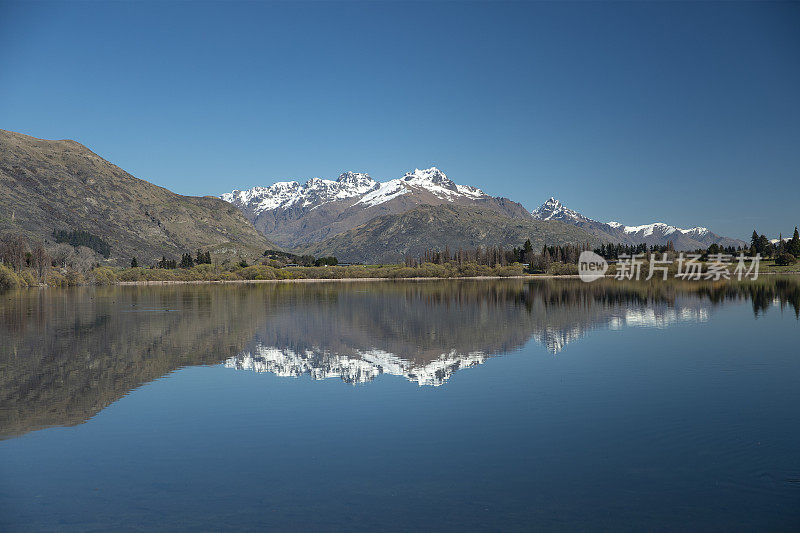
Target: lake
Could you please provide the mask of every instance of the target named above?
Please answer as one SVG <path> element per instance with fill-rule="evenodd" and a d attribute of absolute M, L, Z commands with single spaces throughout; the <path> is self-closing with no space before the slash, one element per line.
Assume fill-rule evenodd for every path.
<path fill-rule="evenodd" d="M 0 295 L 0 531 L 281 530 L 635 530 L 798 531 L 800 517 L 800 280 L 767 276 L 748 283 L 628 283 L 605 279 L 588 285 L 576 280 L 440 281 L 157 286 L 31 290 Z"/>

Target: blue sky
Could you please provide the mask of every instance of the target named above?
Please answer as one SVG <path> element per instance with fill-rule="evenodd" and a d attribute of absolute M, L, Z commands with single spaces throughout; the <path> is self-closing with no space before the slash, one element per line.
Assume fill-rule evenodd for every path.
<path fill-rule="evenodd" d="M 365 171 L 377 179 L 396 178 L 411 169 L 436 165 L 457 182 L 478 186 L 490 194 L 507 196 L 532 209 L 552 195 L 592 218 L 635 224 L 663 221 L 683 226 L 706 225 L 718 233 L 747 238 L 754 228 L 771 236 L 791 231 L 800 219 L 800 3 L 330 3 L 0 3 L 0 127 L 44 138 L 73 138 L 137 176 L 184 194 L 209 195 L 290 178 L 334 177 L 344 170 Z"/>

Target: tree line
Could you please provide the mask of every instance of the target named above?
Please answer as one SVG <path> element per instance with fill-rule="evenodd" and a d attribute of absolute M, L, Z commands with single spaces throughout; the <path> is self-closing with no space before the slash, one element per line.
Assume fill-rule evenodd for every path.
<path fill-rule="evenodd" d="M 194 259 L 190 253 L 183 253 L 180 262 L 179 262 L 174 259 L 169 259 L 164 256 L 154 265 L 155 268 L 166 269 L 174 269 L 178 268 L 187 269 L 193 268 L 195 265 L 206 264 L 211 264 L 212 262 L 210 251 L 202 252 L 199 248 Z M 134 256 L 131 261 L 131 267 L 136 268 L 139 266 L 138 259 Z"/>
<path fill-rule="evenodd" d="M 300 266 L 335 266 L 339 264 L 338 259 L 334 256 L 316 257 L 312 255 L 299 255 L 279 250 L 269 249 L 262 254 L 266 259 L 273 262 L 272 265 L 276 267 L 285 266 L 288 264 L 292 264 Z"/>
<path fill-rule="evenodd" d="M 765 257 L 774 257 L 777 265 L 785 266 L 795 263 L 800 257 L 800 235 L 796 226 L 793 235 L 790 239 L 784 240 L 781 233 L 777 242 L 773 244 L 764 234 L 760 235 L 754 229 L 751 239 L 750 251 L 752 255 L 758 253 Z"/>
<path fill-rule="evenodd" d="M 522 246 L 507 249 L 502 246 L 479 246 L 469 249 L 459 248 L 453 252 L 447 245 L 444 250 L 425 249 L 418 257 L 408 253 L 405 258 L 405 265 L 409 267 L 418 267 L 427 263 L 439 265 L 453 263 L 459 266 L 470 263 L 492 267 L 500 267 L 516 263 L 527 265 L 527 272 L 546 272 L 553 263 L 577 264 L 581 252 L 592 249 L 589 244 L 544 245 L 539 252 L 535 251 L 529 238 Z"/>
<path fill-rule="evenodd" d="M 111 253 L 111 248 L 109 244 L 100 237 L 84 230 L 73 230 L 69 231 L 63 230 L 53 230 L 53 237 L 56 243 L 66 243 L 74 247 L 85 246 L 93 250 L 107 259 Z"/>

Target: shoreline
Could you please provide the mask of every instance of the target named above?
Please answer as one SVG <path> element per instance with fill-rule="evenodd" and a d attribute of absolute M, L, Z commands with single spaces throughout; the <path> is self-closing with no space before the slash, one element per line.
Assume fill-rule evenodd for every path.
<path fill-rule="evenodd" d="M 490 280 L 509 280 L 566 279 L 580 279 L 579 274 L 531 274 L 518 276 L 476 276 L 454 277 L 370 277 L 348 278 L 308 278 L 261 280 L 155 280 L 129 281 L 117 282 L 111 285 L 128 286 L 168 285 L 199 284 L 245 284 L 310 283 L 333 282 L 361 282 L 384 281 L 422 281 L 467 280 L 475 281 Z M 765 272 L 759 273 L 759 277 L 771 275 L 800 275 L 800 270 L 791 272 Z M 614 279 L 614 275 L 606 275 L 603 279 Z M 640 280 L 624 280 L 627 281 L 650 281 L 642 279 Z M 714 280 L 687 280 L 691 281 L 714 281 Z M 715 280 L 717 281 L 739 281 L 731 279 L 732 280 Z M 740 281 L 752 281 L 744 279 Z"/>
<path fill-rule="evenodd" d="M 153 280 L 131 281 L 117 282 L 112 285 L 131 286 L 164 285 L 195 284 L 241 284 L 286 283 L 310 283 L 333 282 L 360 282 L 383 281 L 424 281 L 447 280 L 471 280 L 475 281 L 482 280 L 525 279 L 579 278 L 578 275 L 530 275 L 526 276 L 481 276 L 459 277 L 401 277 L 397 278 L 387 277 L 334 278 L 306 278 L 263 280 L 165 280 L 161 281 Z"/>
<path fill-rule="evenodd" d="M 376 282 L 399 281 L 405 282 L 450 281 L 456 280 L 479 281 L 518 280 L 537 280 L 580 279 L 579 274 L 529 274 L 527 275 L 503 276 L 428 277 L 369 277 L 347 278 L 305 278 L 258 280 L 159 280 L 117 281 L 112 283 L 98 284 L 84 283 L 67 287 L 75 287 L 126 286 L 130 287 L 143 286 L 197 285 L 206 284 L 269 284 L 292 283 Z M 789 272 L 759 272 L 759 278 L 766 276 L 800 276 L 800 271 L 793 271 Z M 26 287 L 20 287 L 15 290 L 58 288 L 66 288 L 64 287 L 52 287 L 46 284 L 39 284 Z M 740 281 L 735 279 L 702 280 L 681 280 L 688 281 L 713 282 Z M 653 280 L 640 279 L 638 280 L 619 280 L 631 282 L 647 282 Z M 602 279 L 615 279 L 614 275 L 607 274 Z M 748 278 L 741 281 L 754 281 Z M 654 281 L 664 281 L 659 278 Z M 668 278 L 668 281 L 677 278 Z"/>

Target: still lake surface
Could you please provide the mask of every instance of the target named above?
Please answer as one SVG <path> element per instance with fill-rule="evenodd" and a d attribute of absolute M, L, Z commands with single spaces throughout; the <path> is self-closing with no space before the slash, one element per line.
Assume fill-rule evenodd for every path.
<path fill-rule="evenodd" d="M 799 530 L 800 514 L 800 281 L 770 277 L 739 284 L 595 282 L 542 280 L 334 283 L 88 288 L 0 293 L 0 531 L 109 531 L 258 529 L 309 530 L 531 530 Z"/>

